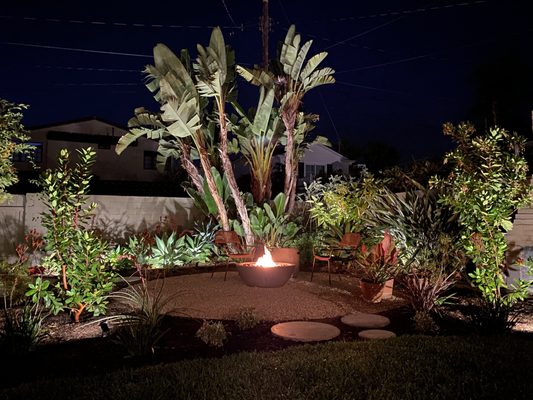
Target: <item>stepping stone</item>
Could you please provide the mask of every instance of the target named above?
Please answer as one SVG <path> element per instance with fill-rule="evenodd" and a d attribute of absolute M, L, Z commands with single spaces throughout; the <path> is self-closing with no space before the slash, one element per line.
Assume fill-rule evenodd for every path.
<path fill-rule="evenodd" d="M 365 328 L 369 329 L 386 327 L 390 324 L 390 320 L 386 317 L 380 315 L 363 313 L 352 313 L 354 314 L 349 314 L 341 318 L 342 322 L 347 325 L 358 328 Z"/>
<path fill-rule="evenodd" d="M 390 331 L 377 329 L 372 329 L 368 330 L 364 330 L 358 333 L 358 336 L 362 339 L 370 340 L 381 339 L 386 339 L 396 337 L 395 333 Z"/>
<path fill-rule="evenodd" d="M 330 324 L 316 322 L 300 321 L 293 321 L 291 322 L 286 322 L 277 324 L 271 327 L 271 331 L 274 335 L 282 338 L 288 340 L 303 342 L 325 341 L 330 340 L 340 335 L 340 330 L 336 327 Z"/>

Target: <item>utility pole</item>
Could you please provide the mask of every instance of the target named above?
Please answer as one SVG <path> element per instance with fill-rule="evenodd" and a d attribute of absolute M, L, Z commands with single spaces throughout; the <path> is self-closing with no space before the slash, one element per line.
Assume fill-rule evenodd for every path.
<path fill-rule="evenodd" d="M 269 44 L 270 18 L 269 20 L 269 0 L 262 0 L 262 14 L 260 22 L 260 30 L 262 33 L 262 59 L 263 69 L 268 72 L 269 60 L 269 56 L 268 52 Z"/>

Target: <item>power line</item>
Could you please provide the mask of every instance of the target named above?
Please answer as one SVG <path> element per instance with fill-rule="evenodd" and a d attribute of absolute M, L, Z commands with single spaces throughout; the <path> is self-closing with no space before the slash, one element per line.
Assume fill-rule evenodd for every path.
<path fill-rule="evenodd" d="M 345 39 L 335 43 L 326 48 L 326 50 L 338 46 L 338 45 L 366 35 L 372 32 L 394 23 L 400 20 L 405 18 L 407 15 L 401 15 L 399 17 L 387 22 L 378 25 Z M 434 4 L 440 0 L 427 4 L 425 7 Z"/>
<path fill-rule="evenodd" d="M 58 86 L 138 86 L 142 84 L 140 83 L 132 83 L 127 82 L 123 83 L 56 83 L 53 85 Z"/>
<path fill-rule="evenodd" d="M 345 73 L 352 72 L 369 69 L 372 69 L 385 66 L 398 64 L 416 60 L 426 58 L 438 52 L 432 52 L 427 54 L 400 59 L 388 62 L 364 66 L 356 68 L 345 70 L 340 71 L 336 71 L 336 74 L 340 74 Z"/>
<path fill-rule="evenodd" d="M 351 21 L 365 19 L 371 19 L 383 17 L 388 17 L 401 15 L 414 14 L 448 9 L 467 6 L 473 6 L 480 5 L 487 2 L 487 0 L 480 0 L 474 1 L 457 3 L 438 6 L 426 7 L 414 9 L 400 10 L 396 11 L 382 12 L 368 15 L 345 17 L 334 18 L 329 21 L 333 23 Z"/>
<path fill-rule="evenodd" d="M 371 28 L 352 36 L 345 39 L 337 42 L 325 48 L 325 50 L 335 47 L 341 44 L 343 44 L 354 39 L 367 35 L 367 34 L 386 26 L 396 22 L 399 20 L 404 18 L 406 16 L 401 16 L 399 17 Z"/>
<path fill-rule="evenodd" d="M 231 22 L 235 27 L 236 23 L 233 18 L 225 1 L 226 0 L 221 0 L 226 12 L 228 16 L 231 21 Z"/>
<path fill-rule="evenodd" d="M 55 46 L 43 45 L 25 43 L 17 42 L 1 42 L 4 44 L 15 46 L 29 47 L 59 50 L 81 52 L 102 54 L 135 57 L 148 58 L 152 59 L 154 57 L 151 55 L 140 54 L 134 53 L 127 53 L 108 51 L 97 50 L 89 49 L 75 48 Z"/>
<path fill-rule="evenodd" d="M 68 66 L 39 65 L 35 65 L 35 68 L 48 69 L 58 69 L 62 70 L 81 71 L 107 72 L 120 72 L 137 73 L 141 73 L 141 70 L 125 69 L 108 68 L 90 67 Z"/>
<path fill-rule="evenodd" d="M 337 137 L 338 142 L 338 146 L 340 146 L 340 136 L 337 129 L 333 119 L 331 115 L 328 107 L 325 101 L 321 92 L 321 90 L 318 90 L 319 95 L 321 99 L 323 105 L 325 109 L 331 124 L 335 133 Z M 340 148 L 337 150 L 340 151 Z"/>
<path fill-rule="evenodd" d="M 370 86 L 353 83 L 349 82 L 339 81 L 337 79 L 336 83 L 341 85 L 369 90 L 398 95 L 413 97 L 413 96 L 422 97 L 440 100 L 449 101 L 456 101 L 456 99 L 445 97 L 429 96 L 421 94 L 410 93 L 402 91 L 388 89 Z"/>
<path fill-rule="evenodd" d="M 282 12 L 283 15 L 287 23 L 288 24 L 290 25 L 291 23 L 285 8 L 283 4 L 283 0 L 278 0 L 278 3 Z"/>
<path fill-rule="evenodd" d="M 194 25 L 172 24 L 159 24 L 139 23 L 135 23 L 111 21 L 94 21 L 74 19 L 63 19 L 26 16 L 18 16 L 0 15 L 0 19 L 10 19 L 29 22 L 61 23 L 82 25 L 83 24 L 98 26 L 128 27 L 141 28 L 186 29 L 213 29 L 217 25 Z M 244 30 L 244 26 L 242 25 L 237 26 L 229 14 L 233 24 L 232 26 L 222 26 L 223 29 L 233 29 Z"/>
<path fill-rule="evenodd" d="M 436 58 L 432 56 L 454 50 L 483 45 L 488 43 L 497 42 L 497 41 L 507 39 L 506 37 L 502 36 L 497 37 L 482 41 L 475 42 L 447 48 L 420 55 L 399 59 L 387 62 L 379 63 L 355 68 L 346 70 L 338 71 L 334 73 L 339 74 L 364 70 L 377 68 L 385 66 L 398 64 L 416 60 L 425 58 L 436 59 Z M 523 35 L 523 32 L 517 32 L 509 36 L 513 37 L 514 36 Z M 531 32 L 531 29 L 525 31 L 527 32 Z"/>

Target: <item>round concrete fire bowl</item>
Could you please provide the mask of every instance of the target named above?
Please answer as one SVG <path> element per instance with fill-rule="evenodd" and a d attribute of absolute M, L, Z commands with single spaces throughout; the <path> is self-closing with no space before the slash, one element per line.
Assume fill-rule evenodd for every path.
<path fill-rule="evenodd" d="M 282 287 L 291 277 L 295 269 L 295 265 L 287 263 L 279 263 L 274 267 L 268 267 L 258 266 L 253 262 L 242 263 L 236 265 L 240 278 L 249 286 L 267 288 L 273 288 Z"/>

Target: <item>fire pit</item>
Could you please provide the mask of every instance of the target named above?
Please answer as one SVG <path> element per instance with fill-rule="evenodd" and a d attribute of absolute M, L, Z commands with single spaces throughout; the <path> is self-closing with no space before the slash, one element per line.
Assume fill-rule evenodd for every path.
<path fill-rule="evenodd" d="M 265 254 L 255 262 L 247 262 L 237 264 L 237 268 L 240 278 L 249 286 L 268 288 L 274 288 L 283 286 L 291 277 L 295 269 L 295 264 L 274 262 L 268 249 L 265 246 Z"/>

